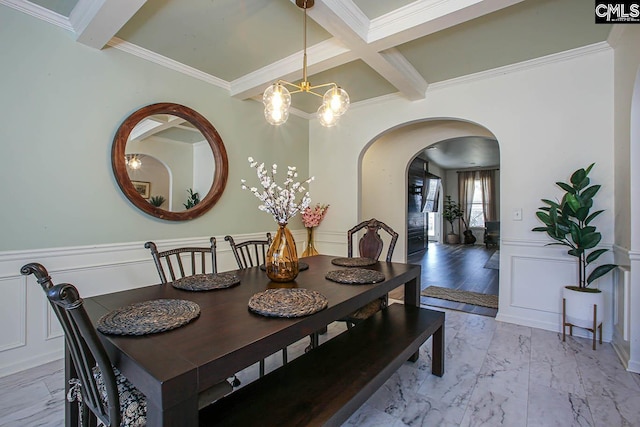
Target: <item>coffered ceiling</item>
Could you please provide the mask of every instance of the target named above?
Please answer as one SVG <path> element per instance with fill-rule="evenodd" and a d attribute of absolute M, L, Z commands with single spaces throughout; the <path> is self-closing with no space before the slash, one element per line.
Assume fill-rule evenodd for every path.
<path fill-rule="evenodd" d="M 317 0 L 309 12 L 307 35 L 309 80 L 313 84 L 336 82 L 347 90 L 353 104 L 392 94 L 412 100 L 422 99 L 431 85 L 575 49 L 591 49 L 606 41 L 611 25 L 594 25 L 593 3 L 583 0 Z M 67 29 L 74 34 L 78 42 L 97 49 L 119 49 L 191 75 L 228 90 L 230 96 L 242 99 L 260 98 L 264 89 L 279 77 L 297 83 L 302 77 L 303 11 L 291 0 L 1 0 L 3 4 Z M 297 114 L 314 113 L 319 104 L 316 97 L 301 94 L 292 96 L 292 106 Z"/>

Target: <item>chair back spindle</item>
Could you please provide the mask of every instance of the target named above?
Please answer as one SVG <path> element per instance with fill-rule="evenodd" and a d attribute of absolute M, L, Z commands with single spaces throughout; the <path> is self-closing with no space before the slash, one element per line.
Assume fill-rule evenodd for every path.
<path fill-rule="evenodd" d="M 210 247 L 189 247 L 177 248 L 159 252 L 155 243 L 151 241 L 145 243 L 145 248 L 150 250 L 157 270 L 162 283 L 165 284 L 186 277 L 198 274 L 217 273 L 216 238 L 211 236 L 210 241 Z"/>
<path fill-rule="evenodd" d="M 236 243 L 232 236 L 229 235 L 225 236 L 225 240 L 229 242 L 230 245 L 239 269 L 244 269 L 261 265 L 265 263 L 267 251 L 272 241 L 271 233 L 266 233 L 266 240 L 250 240 L 238 243 Z"/>

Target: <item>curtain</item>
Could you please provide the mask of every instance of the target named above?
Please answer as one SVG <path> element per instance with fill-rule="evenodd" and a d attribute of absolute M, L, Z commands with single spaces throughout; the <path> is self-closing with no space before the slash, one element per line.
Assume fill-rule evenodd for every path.
<path fill-rule="evenodd" d="M 473 199 L 476 175 L 477 171 L 466 171 L 458 173 L 459 201 L 463 211 L 463 222 L 468 225 L 470 221 Z"/>
<path fill-rule="evenodd" d="M 482 191 L 484 221 L 494 221 L 496 218 L 496 205 L 495 182 L 495 170 L 483 170 L 479 172 Z"/>

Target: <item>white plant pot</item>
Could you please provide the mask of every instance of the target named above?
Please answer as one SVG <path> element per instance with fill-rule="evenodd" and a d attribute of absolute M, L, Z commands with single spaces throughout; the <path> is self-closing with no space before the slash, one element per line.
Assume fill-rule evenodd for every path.
<path fill-rule="evenodd" d="M 604 293 L 600 291 L 596 292 L 583 292 L 565 288 L 563 290 L 563 297 L 566 301 L 565 312 L 566 322 L 582 328 L 593 328 L 594 324 L 594 303 L 597 307 L 597 311 L 596 326 L 602 322 L 604 311 Z"/>

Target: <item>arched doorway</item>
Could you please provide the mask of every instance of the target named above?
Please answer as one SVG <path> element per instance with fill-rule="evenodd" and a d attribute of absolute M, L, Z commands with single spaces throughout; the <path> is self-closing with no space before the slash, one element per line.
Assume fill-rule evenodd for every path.
<path fill-rule="evenodd" d="M 455 141 L 459 144 L 466 138 L 473 140 L 491 140 L 497 145 L 495 137 L 488 129 L 476 124 L 454 119 L 432 119 L 407 124 L 393 129 L 379 136 L 364 149 L 360 157 L 360 218 L 375 217 L 384 221 L 396 230 L 402 230 L 394 256 L 397 261 L 408 261 L 410 248 L 408 224 L 411 220 L 408 208 L 411 199 L 409 177 L 410 164 L 430 147 L 445 141 Z M 432 170 L 430 166 L 426 172 L 441 177 L 443 190 L 437 206 L 441 206 L 443 195 L 453 193 L 457 199 L 457 170 L 438 167 Z M 497 270 L 493 275 L 495 282 L 492 292 L 497 295 L 499 286 Z M 478 268 L 482 270 L 484 262 L 492 255 L 486 252 L 481 255 L 486 258 Z M 495 315 L 498 309 L 493 309 L 490 315 Z M 442 250 L 443 256 L 451 256 Z"/>
<path fill-rule="evenodd" d="M 464 137 L 497 138 L 487 129 L 479 125 L 458 119 L 426 119 L 422 121 L 409 123 L 383 133 L 373 140 L 363 149 L 359 159 L 360 165 L 359 193 L 360 201 L 359 218 L 377 217 L 397 230 L 405 230 L 407 222 L 407 174 L 410 163 L 420 152 L 441 141 Z M 407 256 L 407 236 L 401 233 L 394 255 L 394 260 L 405 261 Z M 444 184 L 444 192 L 448 190 Z M 457 182 L 453 187 L 457 188 Z"/>

